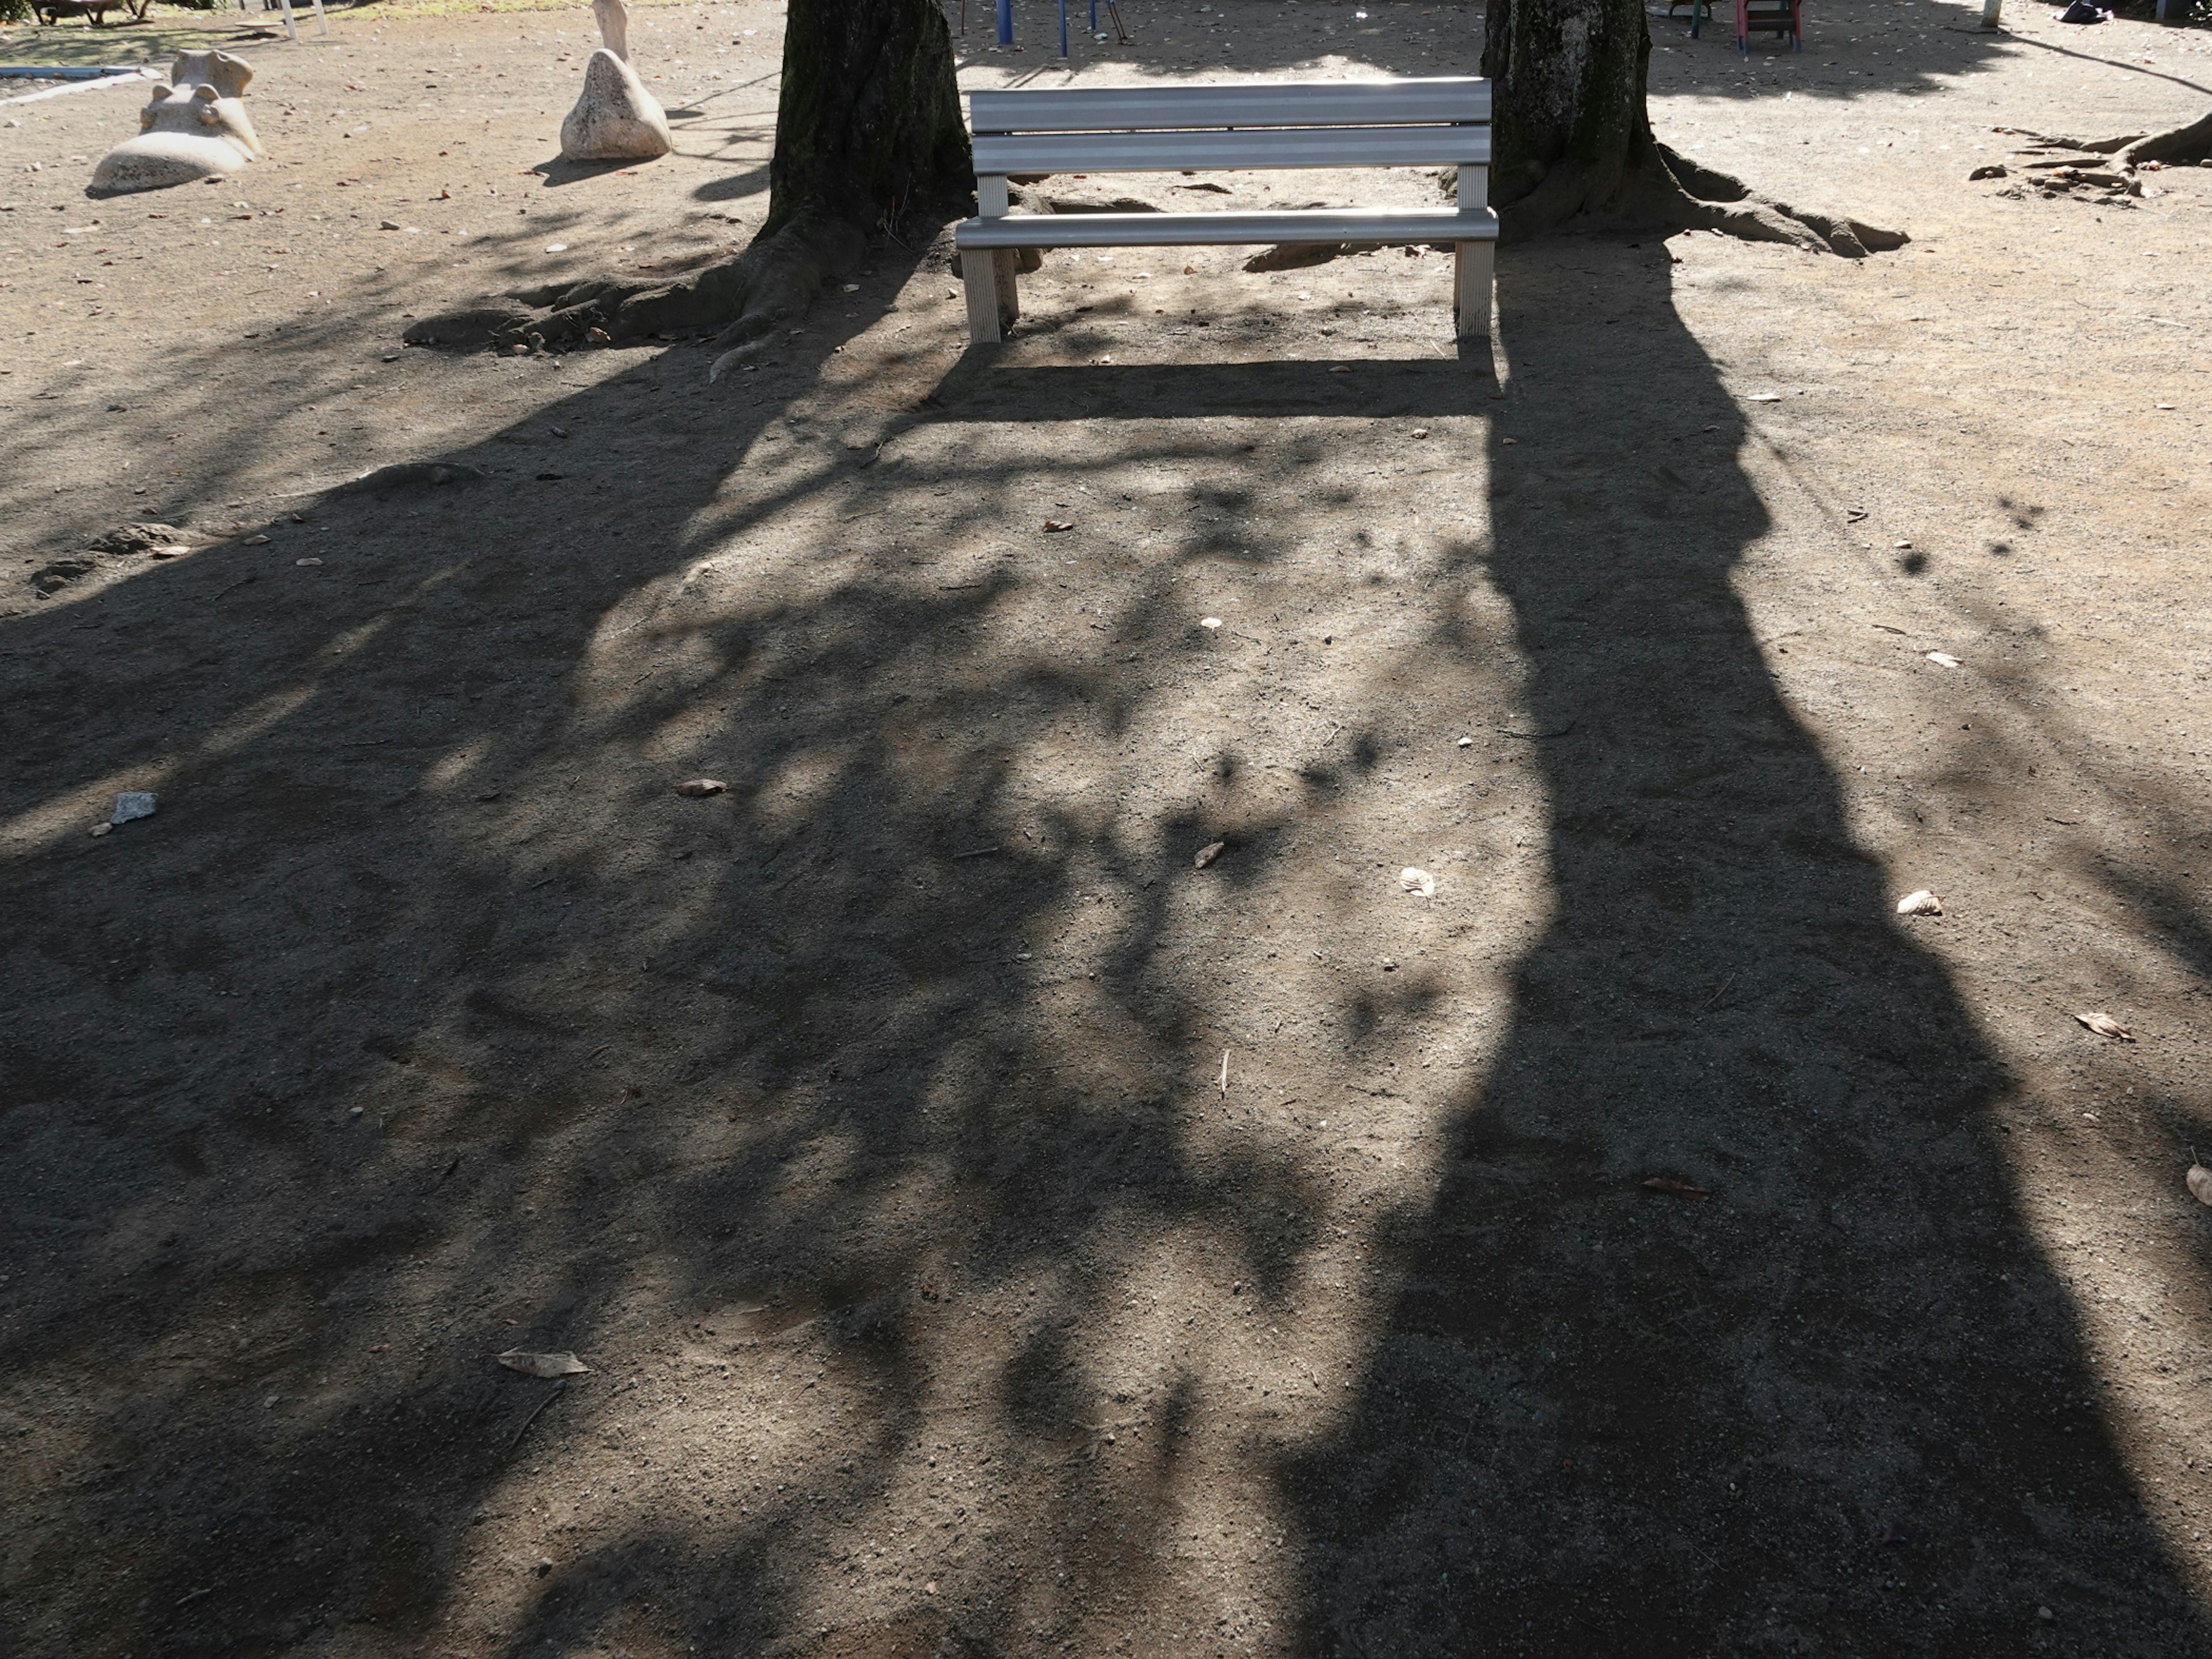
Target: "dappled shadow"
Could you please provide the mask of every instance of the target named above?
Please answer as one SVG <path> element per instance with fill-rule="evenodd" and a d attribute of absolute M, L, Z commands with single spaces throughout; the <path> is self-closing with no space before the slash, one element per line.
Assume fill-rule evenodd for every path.
<path fill-rule="evenodd" d="M 1158 391 L 1009 370 L 1002 387 L 879 343 L 830 397 L 823 381 L 915 268 L 885 257 L 862 312 L 826 301 L 781 361 L 709 390 L 695 353 L 647 358 L 446 459 L 484 469 L 484 481 L 289 501 L 264 533 L 5 620 L 9 981 L 27 994 L 0 1048 L 10 1223 L 25 1262 L 4 1289 L 18 1452 L 52 1499 L 37 1553 L 11 1572 L 11 1640 L 56 1630 L 81 1650 L 262 1653 L 353 1639 L 466 1641 L 498 1652 L 661 1632 L 744 1650 L 831 1626 L 1018 1649 L 1079 1617 L 1079 1593 L 1040 1564 L 1077 1552 L 1117 1618 L 1140 1619 L 1197 1463 L 1237 1444 L 1211 1329 L 1286 1317 L 1335 1184 L 1254 1117 L 1281 1088 L 1212 1081 L 1212 936 L 1301 846 L 1315 799 L 1384 763 L 1373 727 L 1306 716 L 1297 772 L 1179 724 L 1248 659 L 1292 649 L 1258 617 L 1210 635 L 1168 592 L 1187 569 L 1265 562 L 1215 522 L 1333 461 L 1316 434 L 1257 459 L 1178 422 L 1206 409 L 1273 419 L 1320 398 L 1340 418 L 1467 412 L 1471 384 L 1449 364 L 1175 368 Z M 1012 466 L 974 422 L 1052 424 L 1103 388 L 1132 437 Z M 1260 1006 L 1277 1020 L 1340 1008 L 1354 1037 L 1427 999 L 1414 977 L 1293 998 L 1290 963 Z M 1103 497 L 1171 467 L 1194 512 L 1152 551 L 1116 542 Z M 222 492 L 242 439 L 184 419 L 191 365 L 142 388 L 203 438 L 195 492 Z M 1039 539 L 1031 499 L 1096 484 L 1081 540 Z M 503 1348 L 581 1351 L 593 1370 L 556 1384 L 495 1365 Z M 96 840 L 84 828 L 118 787 L 156 789 L 157 816 Z M 270 379 L 328 345 L 329 324 L 270 348 Z M 48 1407 L 89 1375 L 118 1385 L 64 1425 Z M 1073 626 L 1057 594 L 1079 553 L 1091 577 Z M 1200 883 L 1190 850 L 1224 835 L 1235 850 Z M 98 413 L 72 402 L 42 447 Z M 1101 1344 L 1141 1296 L 1144 1324 Z"/>
<path fill-rule="evenodd" d="M 1303 1514 L 1315 1653 L 1398 1654 L 1886 1650 L 1965 1653 L 2041 1644 L 2130 1655 L 2205 1650 L 2204 1620 L 2106 1431 L 2076 1312 L 2022 1217 L 2004 1108 L 2010 1086 L 1936 963 L 1901 934 L 1874 863 L 1853 844 L 1830 764 L 1778 693 L 1731 579 L 1767 516 L 1735 459 L 1743 424 L 1694 339 L 1662 320 L 1592 374 L 1547 348 L 1585 321 L 1563 300 L 1565 259 L 1604 260 L 1613 283 L 1665 290 L 1664 264 L 1596 247 L 1525 251 L 1501 276 L 1502 326 L 1522 377 L 1493 453 L 1496 546 L 1486 568 L 1512 605 L 1549 809 L 1554 920 L 1515 972 L 1512 1033 L 1478 1080 L 1455 1093 L 1432 1206 L 1398 1241 L 1404 1287 L 1361 1379 L 1356 1416 L 1325 1449 L 1285 1470 Z M 1649 405 L 1650 445 L 1588 442 L 1577 435 L 1626 390 Z M 1652 1190 L 1652 1176 L 1711 1193 Z"/>

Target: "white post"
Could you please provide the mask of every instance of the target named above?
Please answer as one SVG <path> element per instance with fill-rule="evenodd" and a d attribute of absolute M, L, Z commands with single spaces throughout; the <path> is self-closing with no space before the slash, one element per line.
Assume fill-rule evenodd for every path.
<path fill-rule="evenodd" d="M 295 42 L 298 38 L 292 6 L 291 0 L 282 0 L 282 7 L 288 38 Z"/>
<path fill-rule="evenodd" d="M 2002 0 L 1984 0 L 1982 16 L 1981 28 L 1992 31 L 1999 29 Z"/>
<path fill-rule="evenodd" d="M 314 9 L 318 21 L 319 36 L 327 37 L 329 31 L 324 0 L 313 0 Z"/>

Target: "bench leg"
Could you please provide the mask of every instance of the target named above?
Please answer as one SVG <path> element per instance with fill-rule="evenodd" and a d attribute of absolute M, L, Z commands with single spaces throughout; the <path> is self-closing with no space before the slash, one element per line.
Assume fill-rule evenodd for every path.
<path fill-rule="evenodd" d="M 997 258 L 991 250 L 972 250 L 963 252 L 961 259 L 966 307 L 971 343 L 979 344 L 996 343 L 1003 337 L 1000 302 L 996 278 Z"/>
<path fill-rule="evenodd" d="M 971 343 L 981 344 L 1000 342 L 1018 317 L 1018 276 L 1019 254 L 1014 250 L 969 250 L 960 256 Z"/>
<path fill-rule="evenodd" d="M 1455 310 L 1458 338 L 1490 338 L 1494 280 L 1494 242 L 1484 240 L 1455 244 Z"/>

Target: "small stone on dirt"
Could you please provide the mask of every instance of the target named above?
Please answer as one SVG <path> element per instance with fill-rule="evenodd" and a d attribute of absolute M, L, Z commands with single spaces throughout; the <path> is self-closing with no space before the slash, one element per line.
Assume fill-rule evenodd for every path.
<path fill-rule="evenodd" d="M 677 793 L 689 797 L 702 798 L 725 792 L 727 787 L 724 781 L 700 776 L 676 785 Z"/>
<path fill-rule="evenodd" d="M 1939 896 L 1929 890 L 1917 890 L 1899 900 L 1896 907 L 1897 914 L 1903 915 L 1941 915 L 1944 911 Z"/>
<path fill-rule="evenodd" d="M 148 792 L 125 792 L 118 794 L 109 822 L 112 825 L 118 825 L 154 815 L 156 809 L 157 799 L 155 793 Z"/>

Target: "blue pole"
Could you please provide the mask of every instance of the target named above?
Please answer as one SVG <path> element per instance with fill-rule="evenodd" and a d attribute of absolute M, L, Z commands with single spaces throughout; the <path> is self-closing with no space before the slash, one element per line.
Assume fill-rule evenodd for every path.
<path fill-rule="evenodd" d="M 1091 32 L 1095 34 L 1097 29 L 1097 0 L 1090 0 L 1090 26 Z"/>
<path fill-rule="evenodd" d="M 998 0 L 997 12 L 998 38 L 1000 45 L 1011 45 L 1013 40 L 1013 21 L 1012 0 Z"/>
<path fill-rule="evenodd" d="M 1061 49 L 1061 54 L 1064 58 L 1069 56 L 1066 0 L 1060 0 L 1059 15 Z"/>

